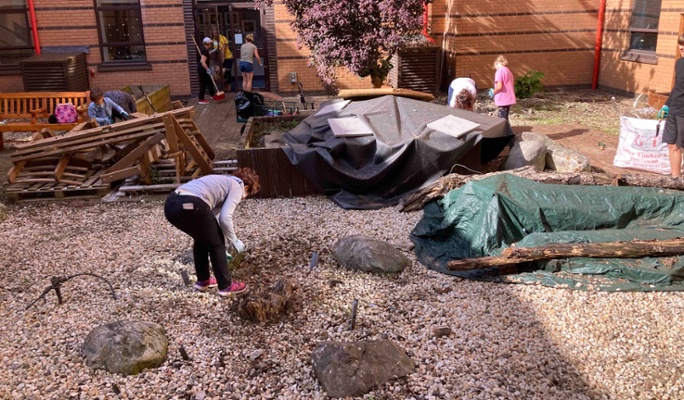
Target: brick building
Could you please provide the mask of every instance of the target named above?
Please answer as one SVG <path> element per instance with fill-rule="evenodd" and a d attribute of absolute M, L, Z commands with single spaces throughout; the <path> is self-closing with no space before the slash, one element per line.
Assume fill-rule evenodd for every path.
<path fill-rule="evenodd" d="M 191 38 L 201 38 L 209 34 L 211 27 L 217 27 L 232 41 L 231 46 L 235 55 L 245 34 L 254 32 L 260 53 L 265 60 L 266 69 L 256 69 L 254 87 L 284 93 L 295 89 L 294 81 L 302 83 L 306 91 L 322 91 L 322 86 L 313 68 L 307 67 L 308 51 L 297 47 L 296 38 L 289 25 L 290 18 L 283 4 L 277 0 L 269 9 L 255 10 L 252 2 L 187 0 L 0 0 L 0 91 L 23 91 L 20 61 L 33 55 L 38 46 L 43 53 L 68 52 L 85 52 L 91 87 L 110 89 L 133 84 L 169 84 L 174 97 L 187 97 L 197 93 L 198 84 L 196 74 L 197 52 Z M 548 86 L 591 86 L 595 78 L 598 86 L 623 92 L 669 91 L 672 84 L 677 35 L 684 30 L 684 3 L 680 0 L 601 0 L 589 2 L 580 0 L 528 0 L 483 2 L 479 0 L 435 0 L 428 8 L 429 33 L 441 50 L 436 63 L 441 87 L 457 76 L 470 76 L 483 88 L 490 87 L 494 72 L 491 65 L 497 54 L 506 54 L 515 76 L 534 68 L 545 73 L 544 83 Z M 342 72 L 339 88 L 370 88 L 370 81 Z M 597 38 L 602 42 L 596 63 Z M 600 14 L 604 16 L 602 26 L 598 24 Z"/>

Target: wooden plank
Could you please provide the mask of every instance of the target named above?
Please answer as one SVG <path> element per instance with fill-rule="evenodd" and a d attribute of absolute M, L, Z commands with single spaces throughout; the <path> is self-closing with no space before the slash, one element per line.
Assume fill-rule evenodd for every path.
<path fill-rule="evenodd" d="M 173 115 L 165 115 L 162 117 L 165 129 L 164 130 L 169 148 L 170 153 L 175 153 L 179 151 L 178 138 L 176 134 L 176 126 L 173 121 Z"/>
<path fill-rule="evenodd" d="M 17 177 L 20 173 L 26 164 L 26 161 L 25 161 L 14 164 L 7 173 L 8 181 L 10 183 L 14 183 Z"/>
<path fill-rule="evenodd" d="M 152 183 L 151 168 L 151 163 L 148 157 L 147 151 L 142 157 L 141 161 L 138 165 L 140 178 L 145 185 L 149 185 Z"/>
<path fill-rule="evenodd" d="M 76 123 L 71 124 L 61 123 L 54 124 L 44 123 L 38 123 L 34 124 L 28 123 L 21 123 L 8 121 L 7 124 L 0 125 L 0 132 L 10 132 L 15 131 L 19 132 L 32 131 L 39 131 L 46 128 L 50 129 L 59 130 L 69 131 L 77 125 Z"/>
<path fill-rule="evenodd" d="M 118 190 L 124 192 L 129 192 L 150 191 L 171 191 L 175 189 L 180 185 L 176 184 L 156 184 L 154 185 L 125 185 L 121 186 Z"/>
<path fill-rule="evenodd" d="M 93 171 L 93 173 L 89 178 L 88 176 L 86 180 L 83 184 L 83 186 L 88 187 L 95 186 L 109 188 L 108 184 L 105 185 L 100 179 L 101 175 L 104 173 L 104 169 L 100 169 L 96 171 Z"/>
<path fill-rule="evenodd" d="M 107 173 L 107 172 L 103 173 L 100 178 L 104 183 L 110 183 L 127 178 L 135 176 L 140 174 L 140 169 L 137 164 L 126 168 Z"/>
<path fill-rule="evenodd" d="M 164 134 L 158 131 L 154 136 L 150 137 L 143 141 L 140 145 L 130 152 L 120 160 L 106 170 L 104 174 L 110 174 L 119 170 L 126 168 L 130 166 L 147 153 L 150 148 L 160 142 L 165 138 Z"/>
<path fill-rule="evenodd" d="M 58 154 L 62 154 L 66 152 L 74 152 L 97 148 L 98 144 L 92 143 L 87 143 L 80 145 L 71 147 L 64 149 L 57 149 L 49 151 L 43 151 L 37 155 L 35 154 L 12 156 L 11 161 L 15 162 L 35 159 L 39 157 L 44 157 L 53 156 Z M 154 132 L 148 132 L 144 131 L 136 134 L 132 134 L 124 137 L 116 137 L 108 141 L 107 144 L 114 144 L 147 137 L 154 134 Z"/>
<path fill-rule="evenodd" d="M 174 117 L 174 124 L 176 128 L 176 134 L 180 141 L 185 145 L 187 150 L 201 169 L 203 173 L 207 174 L 211 174 L 213 171 L 210 162 L 211 160 L 204 159 L 204 155 L 197 146 L 190 138 L 185 131 Z"/>
<path fill-rule="evenodd" d="M 118 150 L 117 151 L 112 158 L 111 161 L 115 163 L 119 161 L 128 154 L 140 145 L 140 143 L 145 139 L 138 139 L 127 144 L 122 148 Z"/>
<path fill-rule="evenodd" d="M 194 130 L 193 133 L 193 137 L 194 137 L 205 152 L 210 160 L 214 160 L 216 156 L 213 150 L 206 140 L 206 138 L 198 131 L 200 130 Z"/>
<path fill-rule="evenodd" d="M 161 116 L 155 116 L 142 119 L 133 119 L 116 123 L 111 125 L 74 132 L 69 132 L 64 135 L 33 142 L 22 144 L 16 146 L 16 152 L 22 155 L 22 151 L 39 149 L 45 147 L 57 147 L 73 141 L 79 141 L 85 138 L 89 139 L 102 137 L 102 133 L 108 131 L 115 131 L 119 134 L 124 135 L 129 132 L 138 131 L 152 128 L 153 126 L 159 130 L 163 129 L 163 122 Z M 167 113 L 189 114 L 192 109 L 186 107 L 185 109 L 170 111 Z M 48 125 L 48 127 L 53 126 L 57 125 Z"/>
<path fill-rule="evenodd" d="M 64 154 L 59 161 L 53 172 L 54 177 L 55 181 L 59 182 L 61 178 L 64 173 L 67 166 L 71 158 L 72 157 L 68 154 Z"/>

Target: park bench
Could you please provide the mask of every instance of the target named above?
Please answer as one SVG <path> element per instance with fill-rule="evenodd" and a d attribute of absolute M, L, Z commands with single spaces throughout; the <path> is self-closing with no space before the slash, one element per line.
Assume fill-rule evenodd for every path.
<path fill-rule="evenodd" d="M 69 131 L 83 121 L 89 102 L 89 91 L 84 92 L 32 92 L 0 93 L 0 121 L 4 121 L 0 125 L 0 150 L 4 149 L 3 133 L 15 131 L 39 131 L 45 129 Z M 57 104 L 70 103 L 74 105 L 79 112 L 78 122 L 73 123 L 56 123 L 50 124 L 47 119 L 54 112 Z"/>

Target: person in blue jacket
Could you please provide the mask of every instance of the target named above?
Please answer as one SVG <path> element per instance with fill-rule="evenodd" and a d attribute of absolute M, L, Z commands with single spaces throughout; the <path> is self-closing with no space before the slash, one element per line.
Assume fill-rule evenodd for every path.
<path fill-rule="evenodd" d="M 90 119 L 96 121 L 99 126 L 105 126 L 114 123 L 114 118 L 118 118 L 122 120 L 129 120 L 129 114 L 121 107 L 109 98 L 105 97 L 103 91 L 97 88 L 92 88 L 90 94 L 91 104 L 90 102 L 88 109 L 88 115 Z"/>

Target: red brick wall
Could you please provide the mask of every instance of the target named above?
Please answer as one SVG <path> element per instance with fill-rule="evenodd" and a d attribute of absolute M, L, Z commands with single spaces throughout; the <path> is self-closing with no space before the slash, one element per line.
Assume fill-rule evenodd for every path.
<path fill-rule="evenodd" d="M 494 71 L 491 66 L 497 54 L 506 54 L 515 77 L 533 69 L 545 72 L 544 84 L 548 86 L 591 85 L 593 70 L 598 1 L 566 0 L 520 0 L 505 2 L 486 2 L 479 0 L 436 0 L 430 7 L 430 34 L 444 50 L 442 78 L 444 85 L 457 76 L 471 76 L 481 89 L 491 87 Z M 191 92 L 182 4 L 182 0 L 141 0 L 147 58 L 152 70 L 116 72 L 98 71 L 101 58 L 92 0 L 35 0 L 40 39 L 42 47 L 63 46 L 83 46 L 89 48 L 88 67 L 95 72 L 90 84 L 106 90 L 133 84 L 170 84 L 172 96 L 189 96 Z M 640 93 L 650 89 L 666 92 L 671 88 L 677 36 L 684 8 L 681 0 L 662 0 L 656 65 L 623 60 L 622 54 L 629 46 L 629 29 L 632 1 L 608 0 L 599 79 L 600 87 Z M 282 3 L 275 2 L 274 11 L 277 46 L 277 85 L 283 93 L 292 90 L 289 72 L 296 72 L 306 91 L 322 91 L 323 87 L 314 67 L 308 67 L 308 49 L 298 49 L 295 35 L 289 24 L 291 18 Z M 371 87 L 369 78 L 361 79 L 345 70 L 340 70 L 338 86 L 343 89 Z M 23 91 L 21 76 L 0 77 L 0 91 Z"/>
<path fill-rule="evenodd" d="M 315 67 L 306 67 L 309 59 L 309 50 L 305 48 L 299 49 L 296 40 L 296 33 L 292 31 L 290 24 L 291 18 L 282 2 L 274 2 L 275 22 L 275 31 L 277 39 L 278 84 L 281 91 L 287 93 L 292 87 L 290 80 L 290 72 L 296 72 L 298 76 L 298 81 L 302 83 L 306 91 L 320 92 L 325 89 L 317 74 Z M 345 69 L 339 69 L 338 74 L 339 79 L 337 84 L 340 89 L 372 88 L 369 77 L 362 79 Z"/>
<path fill-rule="evenodd" d="M 101 56 L 93 0 L 34 0 L 38 25 L 38 31 L 41 47 L 72 46 L 81 46 L 89 48 L 87 62 L 89 70 L 94 73 L 90 80 L 91 87 L 99 87 L 105 90 L 116 89 L 133 84 L 169 84 L 172 96 L 190 96 L 190 87 L 182 4 L 181 0 L 140 0 L 147 60 L 152 70 L 139 70 L 108 72 L 99 70 Z M 16 90 L 23 90 L 20 76 L 0 79 L 0 91 L 12 87 Z"/>
<path fill-rule="evenodd" d="M 486 2 L 479 0 L 437 0 L 431 7 L 431 36 L 444 48 L 443 85 L 457 77 L 468 76 L 474 79 L 481 90 L 493 86 L 494 70 L 491 65 L 498 54 L 505 54 L 513 74 L 517 77 L 532 69 L 545 73 L 543 83 L 548 86 L 587 85 L 591 83 L 598 2 L 588 2 L 577 0 L 521 0 L 505 2 Z"/>
<path fill-rule="evenodd" d="M 599 82 L 599 86 L 635 93 L 645 93 L 649 90 L 654 90 L 658 92 L 667 92 L 671 91 L 675 58 L 677 53 L 677 36 L 680 31 L 680 22 L 684 13 L 684 3 L 680 0 L 662 0 L 661 11 L 658 29 L 659 33 L 656 50 L 657 62 L 653 64 L 625 60 L 623 56 L 624 51 L 629 49 L 630 33 L 629 31 L 632 3 L 618 0 L 607 0 L 607 10 L 605 18 L 606 23 L 604 28 L 605 32 L 603 43 Z"/>

